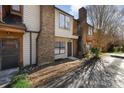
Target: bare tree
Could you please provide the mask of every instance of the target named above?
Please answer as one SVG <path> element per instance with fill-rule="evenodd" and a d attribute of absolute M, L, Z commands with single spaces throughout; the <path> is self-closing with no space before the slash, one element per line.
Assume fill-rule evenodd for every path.
<path fill-rule="evenodd" d="M 104 41 L 109 43 L 108 41 L 111 40 L 111 42 L 115 43 L 113 42 L 115 42 L 115 38 L 113 38 L 117 36 L 117 31 L 119 30 L 122 23 L 122 19 L 123 17 L 117 6 L 109 5 L 90 5 L 85 8 L 87 8 L 89 23 L 90 21 L 91 25 L 95 26 L 93 27 L 97 29 L 96 31 L 102 31 L 102 34 L 101 35 L 105 36 L 99 40 Z M 108 37 L 112 39 L 109 39 L 107 42 L 106 39 L 107 39 L 109 38 Z M 99 39 L 100 35 L 98 38 Z M 98 43 L 97 41 L 96 43 Z"/>

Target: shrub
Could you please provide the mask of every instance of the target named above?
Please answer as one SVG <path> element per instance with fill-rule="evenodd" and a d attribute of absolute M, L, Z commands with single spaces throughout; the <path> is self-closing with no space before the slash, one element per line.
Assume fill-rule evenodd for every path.
<path fill-rule="evenodd" d="M 89 59 L 90 57 L 91 59 L 92 54 L 91 56 L 91 51 L 88 51 L 85 55 L 85 57 Z"/>
<path fill-rule="evenodd" d="M 15 88 L 27 88 L 31 87 L 31 85 L 28 80 L 27 77 L 27 75 L 26 74 L 23 74 L 15 76 L 12 78 L 12 82 L 10 86 L 10 87 Z"/>
<path fill-rule="evenodd" d="M 113 52 L 122 52 L 122 47 L 114 47 L 113 50 Z"/>
<path fill-rule="evenodd" d="M 92 48 L 91 51 L 95 57 L 99 57 L 100 51 L 100 49 L 98 48 Z"/>

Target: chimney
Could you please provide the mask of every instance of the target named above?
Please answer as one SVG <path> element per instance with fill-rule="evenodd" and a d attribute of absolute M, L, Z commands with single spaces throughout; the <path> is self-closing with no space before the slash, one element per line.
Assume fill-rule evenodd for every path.
<path fill-rule="evenodd" d="M 81 24 L 86 23 L 87 23 L 87 10 L 83 7 L 79 9 L 79 21 Z"/>
<path fill-rule="evenodd" d="M 41 30 L 38 37 L 37 46 L 38 59 L 37 62 L 38 60 L 38 65 L 42 65 L 52 63 L 50 62 L 54 62 L 54 47 L 55 43 L 54 45 L 55 39 L 54 35 L 55 31 L 55 10 L 53 5 L 41 5 L 40 7 L 41 23 L 40 21 Z"/>
<path fill-rule="evenodd" d="M 79 57 L 82 57 L 86 52 L 86 46 L 85 48 L 86 44 L 86 33 L 88 29 L 87 28 L 87 10 L 83 7 L 79 9 L 79 22 L 78 26 L 79 32 L 79 37 L 78 42 L 79 48 L 78 52 L 80 53 L 78 53 Z"/>

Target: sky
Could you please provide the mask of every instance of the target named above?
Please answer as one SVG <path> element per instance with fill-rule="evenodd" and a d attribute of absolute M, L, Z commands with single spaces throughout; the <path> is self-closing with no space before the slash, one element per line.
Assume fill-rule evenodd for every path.
<path fill-rule="evenodd" d="M 86 7 L 86 5 L 56 5 L 56 7 L 57 7 L 72 15 L 73 15 L 76 20 L 78 17 L 78 10 L 82 7 Z M 119 10 L 120 9 L 124 8 L 124 6 L 118 6 Z"/>
<path fill-rule="evenodd" d="M 56 5 L 56 7 L 57 7 L 72 15 L 73 15 L 76 20 L 78 17 L 78 10 L 82 7 L 86 7 L 82 5 Z"/>

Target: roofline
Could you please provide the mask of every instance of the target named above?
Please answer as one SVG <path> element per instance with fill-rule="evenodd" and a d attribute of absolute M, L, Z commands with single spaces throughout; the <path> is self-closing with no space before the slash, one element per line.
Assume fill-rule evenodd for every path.
<path fill-rule="evenodd" d="M 74 20 L 74 16 L 70 14 L 59 8 L 55 6 L 54 7 L 54 8 L 62 12 L 63 12 L 68 15 L 72 17 L 73 17 Z"/>

